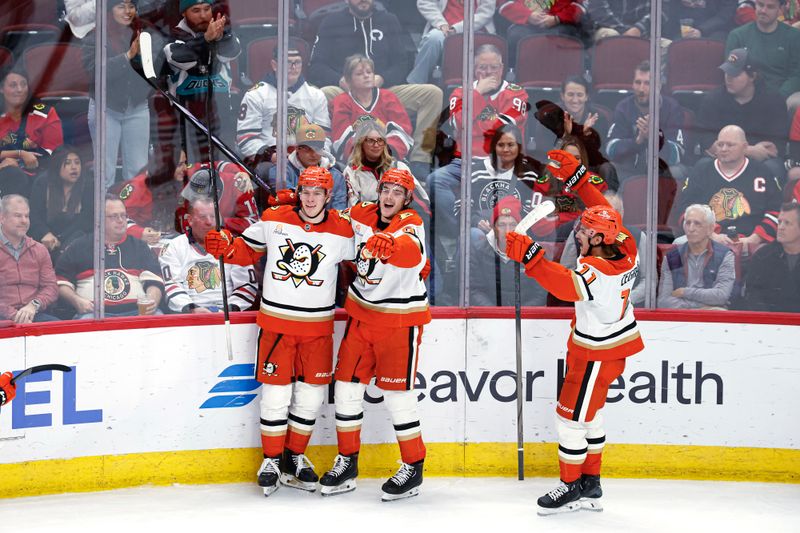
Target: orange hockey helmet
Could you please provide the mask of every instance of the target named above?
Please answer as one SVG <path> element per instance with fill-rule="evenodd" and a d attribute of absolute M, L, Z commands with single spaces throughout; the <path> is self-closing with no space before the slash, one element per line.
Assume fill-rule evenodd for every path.
<path fill-rule="evenodd" d="M 603 233 L 603 243 L 608 245 L 616 243 L 616 239 L 622 228 L 621 218 L 618 212 L 608 206 L 597 205 L 587 208 L 583 213 L 580 220 L 581 226 L 592 230 L 596 233 Z"/>
<path fill-rule="evenodd" d="M 385 183 L 399 185 L 405 188 L 407 192 L 412 193 L 415 187 L 414 177 L 408 170 L 396 168 L 392 168 L 384 172 L 379 181 L 379 187 Z"/>
<path fill-rule="evenodd" d="M 318 166 L 311 166 L 304 169 L 301 173 L 298 179 L 298 190 L 302 187 L 320 187 L 325 189 L 328 191 L 332 191 L 334 182 L 332 175 L 329 170 Z"/>

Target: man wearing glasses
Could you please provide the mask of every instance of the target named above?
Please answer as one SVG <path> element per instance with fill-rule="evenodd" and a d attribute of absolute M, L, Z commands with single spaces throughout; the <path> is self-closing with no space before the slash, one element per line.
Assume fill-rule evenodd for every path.
<path fill-rule="evenodd" d="M 113 195 L 107 195 L 105 202 L 105 271 L 103 280 L 105 316 L 132 316 L 140 314 L 151 315 L 158 313 L 158 305 L 163 295 L 164 285 L 156 257 L 144 242 L 126 234 L 128 220 L 125 205 L 122 200 Z M 56 263 L 56 274 L 59 296 L 76 310 L 75 319 L 92 318 L 95 307 L 93 299 L 94 281 L 93 259 L 94 235 L 87 235 L 71 243 Z M 141 298 L 144 303 L 140 310 L 137 302 Z"/>
<path fill-rule="evenodd" d="M 273 51 L 272 68 L 263 81 L 259 82 L 245 94 L 240 109 L 237 126 L 237 145 L 241 155 L 257 164 L 263 162 L 274 164 L 276 160 L 277 114 L 278 97 L 277 86 L 277 59 L 278 47 Z M 316 124 L 326 131 L 330 132 L 331 124 L 327 99 L 321 90 L 307 83 L 303 75 L 303 60 L 299 49 L 290 47 L 286 54 L 288 99 L 287 106 L 287 123 L 284 128 L 288 146 L 297 145 L 296 134 L 299 127 L 307 123 Z M 326 138 L 324 147 L 327 152 L 331 152 L 330 139 Z"/>

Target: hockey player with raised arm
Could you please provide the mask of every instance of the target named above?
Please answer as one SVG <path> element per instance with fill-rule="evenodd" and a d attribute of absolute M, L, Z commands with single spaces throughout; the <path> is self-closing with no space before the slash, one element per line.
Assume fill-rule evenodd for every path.
<path fill-rule="evenodd" d="M 246 229 L 240 237 L 234 239 L 228 230 L 210 231 L 205 240 L 207 251 L 216 257 L 223 256 L 226 263 L 250 265 L 266 254 L 263 290 L 257 322 L 259 326 L 256 378 L 262 385 L 260 405 L 261 439 L 264 459 L 258 473 L 258 482 L 267 497 L 278 488 L 278 483 L 311 492 L 315 491 L 318 477 L 305 453 L 326 389 L 332 378 L 333 354 L 333 327 L 336 286 L 339 262 L 354 259 L 353 229 L 348 218 L 325 208 L 331 197 L 333 178 L 328 170 L 320 167 L 307 167 L 298 178 L 299 206 L 281 205 L 265 210 L 260 220 Z"/>
<path fill-rule="evenodd" d="M 383 484 L 382 500 L 387 501 L 417 495 L 421 484 L 426 450 L 422 438 L 414 387 L 423 326 L 431 320 L 426 289 L 421 277 L 426 264 L 425 238 L 422 220 L 409 206 L 414 188 L 414 177 L 408 170 L 393 168 L 383 174 L 378 184 L 379 201 L 360 203 L 349 210 L 355 237 L 357 276 L 350 286 L 345 305 L 349 317 L 339 351 L 335 375 L 335 414 L 339 452 L 331 469 L 320 480 L 322 495 L 331 495 L 356 489 L 364 392 L 371 378 L 375 377 L 391 417 L 400 449 L 402 464 L 396 474 Z"/>
<path fill-rule="evenodd" d="M 566 189 L 576 192 L 587 207 L 576 224 L 575 241 L 579 255 L 576 268 L 572 270 L 545 258 L 544 250 L 528 236 L 513 232 L 508 233 L 506 252 L 509 258 L 524 264 L 526 274 L 536 279 L 542 287 L 561 300 L 575 302 L 575 312 L 567 345 L 567 371 L 556 407 L 556 418 L 561 485 L 538 499 L 539 514 L 544 515 L 585 509 L 602 510 L 599 499 L 602 495 L 600 484 L 601 455 L 605 440 L 602 417 L 598 411 L 604 406 L 609 387 L 623 372 L 626 358 L 641 351 L 644 347 L 629 297 L 638 273 L 638 255 L 634 238 L 622 225 L 621 218 L 596 187 L 586 185 L 588 181 L 588 171 L 573 155 L 561 150 L 547 152 L 550 159 L 549 170 L 559 179 L 565 182 Z"/>

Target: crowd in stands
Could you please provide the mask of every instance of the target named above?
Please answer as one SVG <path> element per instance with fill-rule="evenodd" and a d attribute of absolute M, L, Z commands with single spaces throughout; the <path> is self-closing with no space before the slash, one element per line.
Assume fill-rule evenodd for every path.
<path fill-rule="evenodd" d="M 505 256 L 505 236 L 536 204 L 552 199 L 558 210 L 531 229 L 551 257 L 574 267 L 573 225 L 584 206 L 545 170 L 547 150 L 570 150 L 589 169 L 591 182 L 619 208 L 640 249 L 640 277 L 630 301 L 644 304 L 646 277 L 656 279 L 658 308 L 800 311 L 800 0 L 664 0 L 661 18 L 661 71 L 655 72 L 648 59 L 651 2 L 624 0 L 474 0 L 471 108 L 462 81 L 465 11 L 463 0 L 290 0 L 289 48 L 277 47 L 277 3 L 260 0 L 109 0 L 105 19 L 105 61 L 99 65 L 95 0 L 21 0 L 0 16 L 0 320 L 22 323 L 94 316 L 94 242 L 105 250 L 104 303 L 106 316 L 220 311 L 223 282 L 228 287 L 230 311 L 256 308 L 260 268 L 227 268 L 224 280 L 216 260 L 203 249 L 203 237 L 217 223 L 213 195 L 218 193 L 220 224 L 239 235 L 271 204 L 267 190 L 295 189 L 300 172 L 311 165 L 329 168 L 334 179 L 331 207 L 340 209 L 375 200 L 378 180 L 390 168 L 410 169 L 417 181 L 412 206 L 423 218 L 432 266 L 428 290 L 433 305 L 459 305 L 460 270 L 469 268 L 469 306 L 508 306 L 514 303 L 514 263 Z M 150 33 L 156 84 L 212 130 L 199 129 L 144 79 L 142 32 Z M 522 276 L 522 305 L 562 305 L 529 278 Z M 647 231 L 647 185 L 658 184 L 657 227 Z M 278 124 L 278 67 L 287 72 L 285 124 Z M 647 181 L 650 131 L 658 132 L 658 175 Z M 94 161 L 98 116 L 103 117 L 104 161 Z M 650 95 L 657 83 L 661 90 L 656 128 L 651 124 Z M 287 148 L 286 173 L 278 172 L 279 138 Z M 95 182 L 108 190 L 104 206 L 95 206 Z M 95 211 L 103 209 L 104 236 L 95 233 Z M 95 94 L 96 76 L 104 76 L 105 94 Z M 647 240 L 656 240 L 657 257 L 648 257 Z M 230 161 L 219 142 L 239 158 Z"/>

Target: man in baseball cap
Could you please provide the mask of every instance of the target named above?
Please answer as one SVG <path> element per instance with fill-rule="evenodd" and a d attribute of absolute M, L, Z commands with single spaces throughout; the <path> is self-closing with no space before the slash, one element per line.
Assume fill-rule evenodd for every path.
<path fill-rule="evenodd" d="M 749 57 L 747 49 L 743 48 L 739 48 L 731 51 L 723 64 L 718 67 L 727 75 L 733 77 L 737 77 L 743 72 L 753 73 L 755 67 Z"/>

